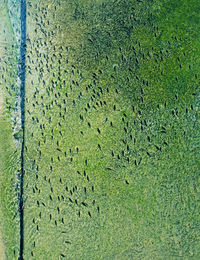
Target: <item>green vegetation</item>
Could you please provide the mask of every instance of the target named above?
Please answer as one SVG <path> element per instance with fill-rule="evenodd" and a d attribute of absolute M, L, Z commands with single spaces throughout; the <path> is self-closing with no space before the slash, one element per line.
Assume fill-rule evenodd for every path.
<path fill-rule="evenodd" d="M 1 208 L 1 213 L 0 215 L 2 236 L 6 253 L 7 259 L 17 259 L 18 254 L 19 236 L 19 219 L 17 211 L 17 170 L 20 164 L 19 157 L 19 151 L 17 151 L 13 140 L 11 129 L 11 125 L 9 122 L 9 118 L 1 115 L 0 120 L 0 132 L 1 130 L 0 141 L 1 144 L 0 149 L 0 169 L 1 173 L 0 180 L 1 190 L 0 188 Z"/>
<path fill-rule="evenodd" d="M 65 1 L 33 0 L 27 2 L 27 32 L 25 125 L 24 186 L 24 259 L 124 259 L 200 259 L 199 230 L 199 152 L 199 123 L 198 114 L 199 100 L 200 56 L 198 52 L 200 46 L 199 27 L 199 1 L 152 0 L 148 1 L 124 0 L 97 1 L 85 0 Z M 21 134 L 20 129 L 13 134 L 20 143 Z M 5 155 L 10 168 L 9 156 Z M 7 227 L 7 235 L 11 234 Z"/>
<path fill-rule="evenodd" d="M 196 37 L 199 28 L 194 20 L 198 18 L 197 6 L 184 4 L 176 7 L 175 1 L 123 1 L 95 2 L 91 1 L 57 2 L 46 1 L 43 3 L 29 5 L 28 28 L 29 41 L 27 53 L 28 57 L 26 118 L 25 203 L 25 250 L 25 258 L 48 259 L 140 259 L 186 258 L 199 256 L 197 195 L 198 191 L 197 138 L 198 134 L 197 117 L 197 89 L 199 81 L 196 49 L 200 46 Z M 192 25 L 189 13 L 195 17 Z"/>
<path fill-rule="evenodd" d="M 20 150 L 15 144 L 13 136 L 13 132 L 16 126 L 16 98 L 18 91 L 16 86 L 17 72 L 17 50 L 16 43 L 11 26 L 6 4 L 1 3 L 0 16 L 1 20 L 0 29 L 0 92 L 0 233 L 1 231 L 0 237 L 2 240 L 2 245 L 0 248 L 0 259 L 18 259 L 19 233 L 19 220 L 17 204 L 18 204 L 18 197 L 17 190 L 18 192 L 17 179 L 17 172 L 20 166 Z"/>

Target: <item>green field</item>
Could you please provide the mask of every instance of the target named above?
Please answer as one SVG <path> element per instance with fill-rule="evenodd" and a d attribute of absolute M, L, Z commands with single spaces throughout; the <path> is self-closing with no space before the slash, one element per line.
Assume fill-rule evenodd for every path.
<path fill-rule="evenodd" d="M 20 144 L 15 142 L 16 140 L 12 135 L 16 133 L 18 125 L 16 115 L 18 114 L 17 109 L 17 96 L 19 92 L 17 88 L 17 74 L 18 50 L 11 23 L 9 17 L 7 5 L 1 1 L 0 6 L 0 15 L 1 19 L 0 28 L 0 259 L 18 259 L 19 237 L 19 225 L 18 202 L 18 182 L 17 178 L 20 165 Z"/>
<path fill-rule="evenodd" d="M 196 0 L 169 0 L 129 1 L 117 0 L 103 1 L 79 0 L 71 1 L 33 0 L 27 2 L 27 41 L 26 64 L 24 177 L 23 194 L 24 208 L 24 259 L 50 260 L 59 259 L 118 259 L 200 259 L 199 204 L 199 110 L 200 56 L 199 52 L 200 42 L 200 2 Z M 1 174 L 1 193 L 2 223 L 7 223 L 2 230 L 2 235 L 7 259 L 17 259 L 19 241 L 19 216 L 17 208 L 17 174 L 20 170 L 20 153 L 21 131 L 12 131 L 14 106 L 19 90 L 10 87 L 17 85 L 17 62 L 9 62 L 13 65 L 4 64 L 5 57 L 0 64 L 12 71 L 2 72 L 9 84 L 1 77 L 5 107 L 1 116 L 0 136 Z M 15 37 L 7 18 L 4 27 L 8 28 L 7 37 Z M 17 50 L 12 58 L 17 57 Z M 5 47 L 0 47 L 5 53 Z"/>

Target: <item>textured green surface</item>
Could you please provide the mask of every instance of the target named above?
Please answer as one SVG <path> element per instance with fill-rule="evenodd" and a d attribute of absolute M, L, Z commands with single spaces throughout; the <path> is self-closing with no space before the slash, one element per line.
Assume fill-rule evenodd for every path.
<path fill-rule="evenodd" d="M 198 116 L 199 98 L 200 40 L 199 31 L 200 1 L 155 1 L 80 1 L 35 1 L 27 1 L 26 103 L 24 181 L 24 259 L 181 259 L 200 259 L 199 234 L 199 121 Z M 20 132 L 14 136 L 20 140 Z"/>
<path fill-rule="evenodd" d="M 17 173 L 20 163 L 20 150 L 14 141 L 12 129 L 15 129 L 16 124 L 15 120 L 16 116 L 14 116 L 16 112 L 16 96 L 18 92 L 16 88 L 17 70 L 17 51 L 16 42 L 9 18 L 7 6 L 1 0 L 0 7 L 0 16 L 1 20 L 0 27 L 0 233 L 1 231 L 0 238 L 2 238 L 2 246 L 0 246 L 0 259 L 17 259 L 18 255 L 19 235 L 19 218 L 17 210 L 17 195 L 18 188 L 17 181 Z"/>

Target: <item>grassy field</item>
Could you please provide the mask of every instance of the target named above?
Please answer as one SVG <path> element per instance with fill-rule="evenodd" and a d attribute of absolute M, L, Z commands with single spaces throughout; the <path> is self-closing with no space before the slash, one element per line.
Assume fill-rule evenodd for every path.
<path fill-rule="evenodd" d="M 102 1 L 80 0 L 73 1 L 27 0 L 27 33 L 25 121 L 24 186 L 24 259 L 78 259 L 200 259 L 199 230 L 199 133 L 199 82 L 200 56 L 198 52 L 200 43 L 199 30 L 200 2 L 183 0 L 178 2 L 174 0 L 128 1 L 119 0 Z M 14 237 L 7 226 L 8 237 Z M 19 224 L 13 223 L 16 229 Z M 5 155 L 9 163 L 9 155 Z M 15 193 L 11 190 L 10 197 Z"/>
<path fill-rule="evenodd" d="M 29 6 L 28 24 L 32 24 L 27 31 L 29 39 L 27 65 L 26 141 L 27 147 L 25 164 L 25 237 L 30 238 L 25 241 L 25 254 L 27 258 L 40 259 L 151 259 L 169 259 L 199 257 L 197 193 L 199 181 L 197 159 L 198 131 L 197 120 L 198 72 L 199 66 L 197 52 L 199 46 L 198 29 L 198 6 L 196 1 L 192 4 L 183 1 L 178 6 L 175 1 L 145 1 L 141 2 L 133 1 L 96 1 L 55 2 L 48 1 L 36 3 Z"/>
<path fill-rule="evenodd" d="M 17 173 L 20 163 L 20 152 L 19 145 L 16 146 L 15 140 L 13 136 L 14 132 L 16 129 L 16 111 L 17 93 L 18 93 L 16 81 L 17 81 L 17 51 L 16 42 L 9 17 L 7 5 L 2 1 L 0 5 L 0 16 L 1 20 L 0 27 L 0 233 L 0 259 L 18 259 L 19 235 L 18 197 Z"/>

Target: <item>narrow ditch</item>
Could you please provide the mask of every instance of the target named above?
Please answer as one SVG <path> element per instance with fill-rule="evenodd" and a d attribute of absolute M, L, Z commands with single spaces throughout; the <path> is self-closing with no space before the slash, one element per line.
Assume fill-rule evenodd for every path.
<path fill-rule="evenodd" d="M 18 260 L 23 260 L 24 240 L 24 221 L 23 200 L 23 189 L 24 167 L 24 157 L 25 135 L 25 81 L 26 69 L 25 65 L 26 59 L 25 60 L 26 48 L 26 0 L 21 0 L 20 14 L 21 26 L 21 35 L 20 50 L 19 67 L 20 89 L 20 94 L 21 102 L 20 100 L 21 120 L 22 137 L 21 150 L 21 169 L 19 179 L 20 183 L 19 198 L 19 207 L 20 227 L 20 235 L 19 256 Z"/>

